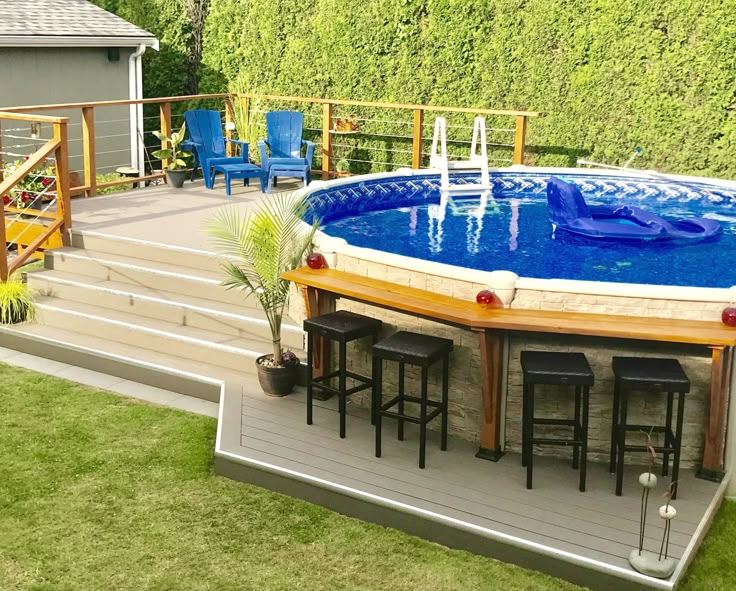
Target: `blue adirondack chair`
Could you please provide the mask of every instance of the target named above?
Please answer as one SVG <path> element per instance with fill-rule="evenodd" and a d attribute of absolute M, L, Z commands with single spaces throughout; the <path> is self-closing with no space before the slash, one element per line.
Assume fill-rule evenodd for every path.
<path fill-rule="evenodd" d="M 314 152 L 314 143 L 303 139 L 303 114 L 299 112 L 285 111 L 266 112 L 267 139 L 258 142 L 264 179 L 268 179 L 267 193 L 271 191 L 273 181 L 278 177 L 298 177 L 304 179 L 305 187 L 310 181 L 310 173 Z M 306 147 L 306 153 L 302 157 L 302 147 Z"/>
<path fill-rule="evenodd" d="M 193 181 L 197 169 L 201 164 L 205 186 L 212 190 L 214 182 L 213 167 L 218 164 L 234 164 L 248 162 L 248 143 L 237 140 L 229 140 L 224 137 L 220 112 L 209 110 L 191 110 L 184 113 L 188 135 L 188 139 L 183 145 L 184 149 L 194 153 L 194 164 L 192 174 Z M 236 157 L 226 157 L 226 141 L 236 144 L 241 145 L 241 155 Z"/>

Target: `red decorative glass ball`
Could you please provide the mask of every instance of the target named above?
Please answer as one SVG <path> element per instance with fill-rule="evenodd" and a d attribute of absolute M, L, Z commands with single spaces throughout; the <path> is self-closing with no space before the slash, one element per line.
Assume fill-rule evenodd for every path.
<path fill-rule="evenodd" d="M 312 252 L 307 257 L 307 265 L 312 269 L 319 269 L 328 268 L 327 262 L 325 258 L 322 254 L 317 252 Z"/>
<path fill-rule="evenodd" d="M 476 302 L 490 308 L 499 308 L 503 307 L 503 303 L 500 299 L 497 294 L 490 290 L 483 290 L 477 293 Z"/>
<path fill-rule="evenodd" d="M 726 325 L 732 327 L 736 327 L 736 307 L 730 306 L 724 309 L 722 313 L 722 322 Z"/>

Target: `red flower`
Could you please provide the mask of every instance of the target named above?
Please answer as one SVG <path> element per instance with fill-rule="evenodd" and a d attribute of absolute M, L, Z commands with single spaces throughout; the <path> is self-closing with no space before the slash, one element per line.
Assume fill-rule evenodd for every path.
<path fill-rule="evenodd" d="M 21 195 L 21 201 L 24 203 L 31 201 L 32 197 L 33 196 L 26 192 L 22 192 Z"/>
<path fill-rule="evenodd" d="M 8 195 L 4 195 L 3 198 L 4 205 L 9 205 L 11 202 L 11 197 Z"/>
<path fill-rule="evenodd" d="M 49 186 L 53 183 L 53 179 L 50 177 L 44 177 L 41 182 L 44 187 L 48 187 Z"/>

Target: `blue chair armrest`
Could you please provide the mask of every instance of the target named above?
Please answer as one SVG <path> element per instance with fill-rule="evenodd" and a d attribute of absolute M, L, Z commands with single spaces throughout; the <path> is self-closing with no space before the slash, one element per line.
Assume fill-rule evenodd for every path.
<path fill-rule="evenodd" d="M 231 143 L 236 144 L 241 146 L 241 155 L 244 162 L 249 162 L 249 143 L 244 141 L 232 139 L 227 139 L 226 137 L 226 141 Z"/>
<path fill-rule="evenodd" d="M 261 167 L 264 172 L 268 172 L 269 164 L 269 160 L 267 150 L 266 148 L 268 143 L 264 140 L 260 140 L 256 143 L 259 149 L 261 160 Z"/>
<path fill-rule="evenodd" d="M 311 168 L 315 147 L 314 142 L 306 140 L 301 141 L 306 147 L 306 154 L 305 158 L 306 162 Z"/>

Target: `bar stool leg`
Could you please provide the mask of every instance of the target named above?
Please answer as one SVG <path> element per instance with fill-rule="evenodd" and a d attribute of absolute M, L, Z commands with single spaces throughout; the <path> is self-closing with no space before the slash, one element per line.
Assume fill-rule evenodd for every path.
<path fill-rule="evenodd" d="M 340 438 L 346 438 L 346 407 L 347 397 L 345 393 L 346 389 L 347 353 L 346 354 L 347 343 L 341 340 L 339 350 L 339 383 L 338 387 L 339 393 L 339 404 Z"/>
<path fill-rule="evenodd" d="M 664 439 L 664 444 L 665 448 L 670 448 L 674 446 L 674 441 L 672 441 L 672 436 L 673 432 L 672 428 L 674 393 L 669 391 L 667 394 L 667 405 L 665 426 Z M 663 457 L 662 476 L 668 476 L 669 466 L 670 451 L 663 451 Z"/>
<path fill-rule="evenodd" d="M 611 435 L 610 452 L 609 473 L 614 473 L 615 469 L 617 454 L 618 428 L 620 420 L 620 387 L 619 382 L 616 378 L 614 385 L 614 396 L 613 403 Z"/>
<path fill-rule="evenodd" d="M 443 365 L 442 370 L 443 374 L 442 397 L 442 407 L 441 440 L 441 451 L 447 451 L 448 423 L 448 416 L 449 366 L 449 357 L 446 356 L 443 360 Z"/>
<path fill-rule="evenodd" d="M 426 436 L 427 426 L 426 422 L 427 412 L 428 386 L 428 367 L 424 366 L 423 365 L 421 373 L 421 394 L 420 423 L 420 445 L 419 466 L 420 470 L 425 468 L 426 442 Z"/>
<path fill-rule="evenodd" d="M 581 454 L 580 475 L 580 491 L 585 493 L 586 487 L 587 465 L 587 452 L 588 430 L 589 408 L 589 389 L 587 386 L 582 389 L 582 410 L 581 441 L 580 450 Z"/>
<path fill-rule="evenodd" d="M 375 412 L 376 407 L 375 402 L 375 395 L 376 391 L 375 387 L 376 363 L 376 358 L 372 356 L 372 360 L 371 387 L 371 425 L 375 425 Z M 372 353 L 372 347 L 376 344 L 378 340 L 378 335 L 373 333 L 372 338 L 372 342 L 371 351 Z"/>
<path fill-rule="evenodd" d="M 405 402 L 404 398 L 405 392 L 404 388 L 405 372 L 405 367 L 403 362 L 399 362 L 398 383 L 398 413 L 403 417 L 405 408 Z M 398 418 L 398 441 L 404 441 L 404 422 L 403 418 Z"/>
<path fill-rule="evenodd" d="M 574 419 L 573 436 L 576 441 L 581 441 L 581 386 L 575 386 L 575 400 Z M 579 463 L 580 445 L 573 445 L 573 454 L 572 469 L 578 469 Z"/>
<path fill-rule="evenodd" d="M 375 390 L 375 403 L 376 403 L 374 415 L 375 421 L 375 457 L 381 457 L 382 413 L 382 360 L 374 358 L 374 375 L 373 375 Z"/>
<path fill-rule="evenodd" d="M 529 386 L 525 380 L 523 384 L 522 393 L 522 452 L 521 456 L 522 463 L 522 467 L 526 467 L 528 455 L 528 448 L 529 430 L 527 425 L 529 412 L 528 407 L 528 399 L 530 395 L 529 390 Z"/>
<path fill-rule="evenodd" d="M 616 495 L 621 497 L 623 482 L 624 460 L 626 433 L 627 415 L 627 401 L 628 395 L 627 390 L 623 389 L 620 393 L 620 413 L 616 446 L 618 455 L 616 473 Z"/>
<path fill-rule="evenodd" d="M 527 467 L 526 489 L 532 489 L 533 454 L 533 436 L 534 414 L 534 384 L 528 385 L 527 415 L 525 425 L 527 446 L 526 469 Z"/>
<path fill-rule="evenodd" d="M 313 425 L 313 345 L 313 336 L 311 332 L 307 332 L 307 337 L 307 425 Z"/>
<path fill-rule="evenodd" d="M 673 489 L 672 500 L 676 500 L 678 485 L 680 455 L 683 427 L 685 394 L 679 391 L 678 396 L 677 423 L 675 437 L 675 447 L 672 474 L 672 480 L 675 484 Z"/>

